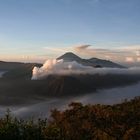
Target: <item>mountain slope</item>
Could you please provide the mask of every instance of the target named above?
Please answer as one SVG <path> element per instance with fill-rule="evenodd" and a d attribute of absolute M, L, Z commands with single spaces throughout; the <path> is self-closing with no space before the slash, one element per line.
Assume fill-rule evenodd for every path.
<path fill-rule="evenodd" d="M 5 71 L 10 70 L 11 70 L 19 67 L 23 65 L 25 63 L 15 62 L 10 62 L 0 61 L 0 70 L 7 70 Z"/>
<path fill-rule="evenodd" d="M 58 59 L 63 59 L 65 61 L 69 61 L 67 62 L 72 61 L 78 61 L 76 62 L 81 61 L 81 58 L 73 53 L 72 52 L 68 52 L 63 55 L 57 58 Z"/>
<path fill-rule="evenodd" d="M 10 79 L 17 79 L 21 78 L 22 79 L 26 78 L 27 79 L 31 79 L 32 74 L 32 70 L 35 66 L 40 67 L 42 66 L 42 64 L 34 63 L 28 63 L 12 62 L 8 62 L 0 61 L 0 71 L 5 71 L 7 72 L 3 74 L 3 78 Z"/>
<path fill-rule="evenodd" d="M 126 68 L 123 66 L 108 60 L 106 60 L 95 58 L 87 59 L 83 59 L 71 52 L 67 52 L 69 53 L 66 53 L 63 55 L 57 58 L 58 60 L 63 59 L 65 63 L 66 62 L 76 61 L 76 62 L 86 66 L 99 67 L 104 67 L 119 68 Z"/>
<path fill-rule="evenodd" d="M 106 60 L 95 58 L 90 58 L 92 59 L 88 59 L 88 61 L 95 64 L 96 66 L 99 65 L 103 67 L 107 67 L 118 68 L 124 68 L 124 66 L 118 64 L 108 60 Z"/>
<path fill-rule="evenodd" d="M 48 95 L 53 96 L 60 96 L 65 95 L 65 96 L 69 95 L 73 95 L 77 94 L 76 95 L 88 92 L 95 91 L 94 85 L 90 86 L 86 83 L 82 82 L 84 81 L 78 78 L 79 77 L 71 76 L 63 76 L 55 75 L 51 75 L 47 77 L 45 81 L 46 81 L 46 93 L 47 91 Z"/>

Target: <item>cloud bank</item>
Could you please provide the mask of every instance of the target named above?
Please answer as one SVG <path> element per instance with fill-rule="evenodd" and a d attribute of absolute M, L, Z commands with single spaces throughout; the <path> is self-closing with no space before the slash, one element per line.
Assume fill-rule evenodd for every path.
<path fill-rule="evenodd" d="M 105 48 L 99 48 L 99 47 L 97 48 L 93 46 L 89 45 L 79 45 L 74 47 L 74 51 L 79 54 L 88 56 L 89 57 L 98 57 L 104 59 L 110 59 L 114 61 L 121 62 L 132 63 L 136 63 L 140 62 L 140 45 L 136 45 L 125 47 L 120 47 L 112 49 L 107 48 L 103 49 Z"/>
<path fill-rule="evenodd" d="M 47 60 L 42 67 L 34 67 L 33 70 L 32 76 L 32 80 L 35 80 L 42 79 L 48 76 L 49 75 L 63 75 L 80 74 L 140 74 L 140 67 L 133 67 L 126 69 L 125 67 L 124 69 L 120 68 L 96 68 L 88 66 L 85 66 L 78 63 L 74 61 L 72 62 L 65 62 L 62 60 L 50 59 L 52 60 Z"/>
<path fill-rule="evenodd" d="M 24 118 L 31 118 L 33 117 L 37 119 L 40 117 L 41 118 L 49 117 L 50 113 L 51 110 L 55 108 L 62 110 L 66 109 L 71 102 L 80 102 L 84 104 L 115 104 L 120 103 L 126 99 L 130 100 L 136 96 L 140 96 L 140 83 L 138 83 L 138 84 L 125 87 L 115 88 L 105 90 L 101 90 L 96 93 L 92 93 L 80 96 L 73 97 L 69 98 L 54 98 L 48 99 L 45 101 L 40 102 L 35 104 L 23 106 L 18 106 L 15 108 L 11 108 L 12 110 L 12 114 L 17 117 Z M 7 108 L 7 106 L 3 106 L 1 107 L 0 108 L 0 116 L 4 115 L 5 111 Z"/>

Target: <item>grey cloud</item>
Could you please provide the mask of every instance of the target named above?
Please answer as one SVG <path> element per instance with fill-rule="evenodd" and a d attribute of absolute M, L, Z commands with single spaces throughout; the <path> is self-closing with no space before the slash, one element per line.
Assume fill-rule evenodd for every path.
<path fill-rule="evenodd" d="M 78 63 L 74 61 L 72 62 L 64 62 L 63 60 L 59 60 L 53 59 L 55 60 L 47 60 L 42 67 L 34 67 L 32 75 L 32 80 L 36 80 L 44 78 L 48 76 L 49 75 L 55 74 L 60 75 L 64 75 L 81 74 L 112 74 L 140 74 L 140 67 L 134 67 L 126 69 L 118 68 L 94 68 L 89 66 L 85 66 Z"/>

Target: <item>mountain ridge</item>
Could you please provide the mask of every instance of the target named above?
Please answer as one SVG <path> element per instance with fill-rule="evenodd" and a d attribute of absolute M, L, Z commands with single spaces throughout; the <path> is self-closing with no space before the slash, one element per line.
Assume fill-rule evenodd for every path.
<path fill-rule="evenodd" d="M 99 67 L 103 67 L 118 68 L 125 68 L 125 67 L 121 65 L 116 63 L 109 60 L 107 60 L 96 58 L 93 57 L 88 59 L 84 59 L 71 52 L 68 52 L 64 54 L 57 58 L 57 60 L 63 59 L 65 63 L 66 62 L 76 61 L 76 62 L 86 66 Z"/>

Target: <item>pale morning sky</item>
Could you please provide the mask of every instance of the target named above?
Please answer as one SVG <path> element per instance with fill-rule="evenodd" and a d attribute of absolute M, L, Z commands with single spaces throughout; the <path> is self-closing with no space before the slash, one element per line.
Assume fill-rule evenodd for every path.
<path fill-rule="evenodd" d="M 71 51 L 83 57 L 97 57 L 105 59 L 110 59 L 114 61 L 125 63 L 126 62 L 136 64 L 140 64 L 140 0 L 0 0 L 0 60 L 11 61 L 19 61 L 30 62 L 34 61 L 41 62 L 49 58 L 54 58 L 68 51 Z"/>

